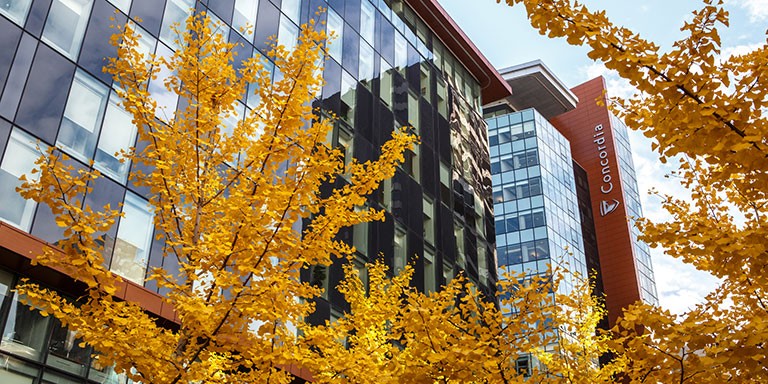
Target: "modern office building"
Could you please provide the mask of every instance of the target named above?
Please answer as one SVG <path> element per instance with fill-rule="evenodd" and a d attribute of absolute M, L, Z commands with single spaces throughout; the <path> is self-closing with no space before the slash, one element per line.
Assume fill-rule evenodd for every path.
<path fill-rule="evenodd" d="M 485 112 L 489 133 L 499 274 L 508 270 L 534 275 L 546 272 L 546 264 L 566 263 L 570 269 L 583 275 L 596 270 L 596 294 L 605 293 L 609 325 L 613 323 L 623 308 L 638 300 L 658 304 L 648 247 L 640 241 L 632 220 L 642 215 L 626 126 L 606 109 L 605 83 L 601 76 L 569 90 L 540 60 L 500 70 L 502 75 L 512 88 L 514 94 L 504 100 L 486 105 Z M 567 293 L 572 287 L 567 280 L 563 290 Z"/>
<path fill-rule="evenodd" d="M 143 282 L 148 267 L 174 268 L 162 255 L 163 244 L 153 238 L 152 215 L 147 206 L 147 191 L 132 185 L 128 178 L 134 167 L 113 157 L 118 150 L 136 145 L 136 129 L 114 95 L 111 78 L 100 70 L 116 49 L 109 44 L 110 25 L 134 21 L 143 37 L 142 50 L 167 57 L 175 48 L 170 26 L 185 19 L 191 9 L 206 10 L 221 21 L 230 41 L 240 42 L 239 57 L 264 56 L 268 37 L 276 35 L 279 42 L 290 47 L 303 24 L 322 6 L 328 8 L 325 26 L 339 37 L 327 49 L 329 58 L 324 68 L 325 87 L 315 104 L 341 117 L 329 140 L 362 160 L 371 158 L 396 126 L 412 125 L 421 136 L 421 144 L 408 156 L 405 164 L 369 203 L 388 209 L 386 222 L 359 226 L 341 233 L 339 237 L 357 246 L 361 263 L 381 253 L 394 270 L 403 267 L 411 255 L 418 255 L 414 285 L 425 291 L 435 290 L 462 269 L 489 295 L 496 279 L 489 156 L 481 105 L 510 96 L 510 87 L 434 0 L 72 0 L 11 0 L 0 3 L 0 294 L 3 300 L 0 309 L 0 383 L 86 383 L 117 382 L 115 377 L 90 366 L 90 351 L 74 342 L 74 335 L 51 319 L 22 308 L 11 288 L 23 276 L 77 297 L 76 282 L 55 271 L 30 264 L 30 256 L 63 236 L 48 208 L 23 199 L 15 192 L 19 176 L 30 171 L 37 156 L 33 146 L 56 146 L 73 157 L 76 167 L 88 167 L 90 162 L 103 173 L 84 200 L 93 207 L 122 204 L 125 215 L 106 236 L 109 268 L 129 281 L 118 297 L 139 302 L 148 312 L 173 323 L 173 308 L 162 302 L 156 284 Z M 311 268 L 303 278 L 330 289 L 318 302 L 312 321 L 320 322 L 341 315 L 347 306 L 333 287 L 342 277 L 341 264 L 327 268 Z M 174 95 L 164 92 L 159 78 L 148 85 L 160 104 L 174 111 L 178 103 Z M 240 111 L 247 111 L 255 104 L 252 97 L 241 100 Z M 255 26 L 252 33 L 239 32 L 247 23 Z"/>

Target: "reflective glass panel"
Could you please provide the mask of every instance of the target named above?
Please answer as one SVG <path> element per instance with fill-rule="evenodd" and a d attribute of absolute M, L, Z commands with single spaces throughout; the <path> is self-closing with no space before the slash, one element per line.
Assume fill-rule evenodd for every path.
<path fill-rule="evenodd" d="M 0 12 L 7 17 L 17 24 L 23 26 L 25 22 L 32 0 L 7 0 L 0 3 Z"/>
<path fill-rule="evenodd" d="M 112 271 L 125 278 L 143 286 L 149 253 L 149 249 L 153 227 L 152 215 L 149 211 L 147 202 L 133 193 L 127 192 L 122 212 L 126 215 L 121 219 L 115 244 L 111 267 Z"/>
<path fill-rule="evenodd" d="M 175 25 L 183 29 L 187 18 L 190 14 L 191 10 L 194 5 L 194 0 L 168 0 L 166 6 L 160 33 L 160 39 L 167 44 L 175 49 L 178 45 L 175 40 L 179 38 L 178 34 L 171 29 Z"/>
<path fill-rule="evenodd" d="M 232 27 L 240 33 L 244 35 L 249 41 L 253 41 L 254 24 L 255 26 L 259 0 L 236 0 L 234 8 L 234 12 L 232 24 Z M 244 33 L 246 26 L 248 26 L 248 30 Z"/>
<path fill-rule="evenodd" d="M 130 166 L 129 160 L 121 160 L 120 152 L 128 150 L 134 144 L 137 130 L 132 121 L 132 116 L 119 105 L 119 97 L 113 92 L 109 100 L 109 104 L 105 116 L 105 122 L 103 126 L 96 153 L 94 167 L 118 181 L 125 182 Z"/>
<path fill-rule="evenodd" d="M 77 158 L 86 162 L 91 158 L 95 146 L 103 116 L 108 93 L 108 88 L 82 71 L 78 71 L 71 86 L 67 103 L 56 143 L 58 147 L 62 148 L 67 152 Z"/>
<path fill-rule="evenodd" d="M 33 200 L 26 200 L 18 194 L 15 189 L 21 185 L 20 176 L 26 174 L 29 179 L 35 179 L 37 174 L 31 174 L 35 161 L 40 155 L 36 148 L 36 140 L 16 128 L 11 134 L 0 168 L 0 202 L 0 220 L 28 232 L 36 204 Z"/>
<path fill-rule="evenodd" d="M 329 36 L 329 39 L 327 43 L 327 53 L 339 63 L 342 63 L 343 45 L 343 31 L 344 23 L 342 18 L 335 12 L 330 7 L 327 11 L 327 32 Z"/>
<path fill-rule="evenodd" d="M 42 40 L 49 43 L 60 52 L 71 59 L 76 60 L 87 24 L 92 4 L 92 0 L 53 0 L 44 28 Z"/>

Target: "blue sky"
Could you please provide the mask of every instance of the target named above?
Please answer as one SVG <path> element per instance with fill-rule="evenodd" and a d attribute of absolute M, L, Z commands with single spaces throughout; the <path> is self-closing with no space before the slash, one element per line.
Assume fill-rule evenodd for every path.
<path fill-rule="evenodd" d="M 614 74 L 609 72 L 586 56 L 586 49 L 570 46 L 563 39 L 553 40 L 540 35 L 528 24 L 523 6 L 510 7 L 491 0 L 438 0 L 497 69 L 533 60 L 540 59 L 568 86 L 572 87 L 599 75 L 605 75 L 610 94 L 624 96 L 632 95 L 632 89 Z M 702 1 L 684 0 L 648 0 L 644 1 L 610 0 L 584 0 L 591 9 L 604 9 L 612 22 L 628 27 L 647 39 L 654 41 L 664 49 L 683 36 L 679 29 L 691 17 L 691 11 L 702 6 Z M 681 313 L 701 300 L 717 283 L 716 279 L 664 254 L 662 250 L 654 249 L 652 253 L 656 279 L 661 305 L 675 313 Z M 765 42 L 768 25 L 768 0 L 727 0 L 726 7 L 730 12 L 731 28 L 720 30 L 724 52 L 741 52 Z M 652 186 L 663 193 L 679 196 L 686 192 L 675 182 L 662 176 L 673 169 L 660 163 L 657 156 L 650 148 L 650 141 L 633 131 L 631 135 L 636 170 L 645 215 L 655 220 L 664 220 L 668 217 L 659 204 L 659 199 L 646 193 Z"/>

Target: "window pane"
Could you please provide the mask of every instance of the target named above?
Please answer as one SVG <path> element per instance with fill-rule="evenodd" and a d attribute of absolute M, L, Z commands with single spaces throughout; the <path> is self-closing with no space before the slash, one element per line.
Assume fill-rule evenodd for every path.
<path fill-rule="evenodd" d="M 6 16 L 18 25 L 23 26 L 26 20 L 27 15 L 29 9 L 32 2 L 31 0 L 7 0 L 0 3 L 0 13 Z"/>
<path fill-rule="evenodd" d="M 428 293 L 436 291 L 435 267 L 434 262 L 434 253 L 430 249 L 426 248 L 424 250 L 424 291 Z"/>
<path fill-rule="evenodd" d="M 232 27 L 240 33 L 244 35 L 249 41 L 253 41 L 253 33 L 257 15 L 258 5 L 258 0 L 236 0 L 234 8 Z M 241 32 L 247 27 L 245 26 L 249 26 L 249 30 L 245 33 Z"/>
<path fill-rule="evenodd" d="M 364 42 L 361 41 L 360 44 L 359 67 L 358 77 L 361 82 L 366 83 L 374 77 L 374 62 L 375 56 L 373 48 Z"/>
<path fill-rule="evenodd" d="M 395 67 L 403 73 L 407 65 L 407 41 L 403 35 L 396 32 L 395 35 Z"/>
<path fill-rule="evenodd" d="M 342 69 L 341 88 L 341 108 L 339 117 L 351 125 L 354 125 L 354 115 L 356 103 L 356 87 L 357 83 L 353 77 Z"/>
<path fill-rule="evenodd" d="M 405 267 L 407 260 L 407 239 L 405 230 L 397 226 L 395 231 L 394 244 L 394 259 L 393 272 L 398 273 Z"/>
<path fill-rule="evenodd" d="M 44 29 L 42 39 L 50 44 L 60 52 L 71 59 L 76 60 L 79 52 L 80 47 L 90 13 L 92 2 L 91 0 L 53 0 Z"/>
<path fill-rule="evenodd" d="M 300 10 L 301 0 L 282 0 L 281 7 L 283 13 L 296 23 L 300 23 Z"/>
<path fill-rule="evenodd" d="M 36 140 L 17 129 L 12 132 L 6 150 L 6 155 L 0 165 L 0 209 L 0 220 L 1 220 L 28 232 L 36 204 L 33 200 L 25 200 L 14 190 L 21 185 L 20 176 L 26 174 L 29 179 L 36 179 L 37 174 L 30 174 L 36 160 L 40 155 L 36 148 Z"/>
<path fill-rule="evenodd" d="M 132 116 L 119 105 L 119 97 L 113 92 L 109 100 L 109 104 L 105 116 L 105 122 L 100 137 L 95 157 L 94 169 L 95 168 L 121 182 L 125 182 L 130 166 L 130 162 L 127 158 L 121 162 L 119 154 L 121 150 L 126 152 L 134 144 L 137 131 L 132 121 Z"/>
<path fill-rule="evenodd" d="M 166 66 L 162 66 L 156 78 L 149 81 L 148 90 L 152 97 L 157 103 L 157 108 L 155 112 L 155 116 L 160 119 L 167 122 L 175 115 L 178 100 L 178 96 L 175 92 L 168 90 L 165 86 L 165 80 L 173 75 Z M 162 44 L 157 47 L 156 55 L 170 61 L 173 52 Z"/>
<path fill-rule="evenodd" d="M 107 0 L 111 3 L 117 8 L 123 12 L 123 13 L 128 14 L 131 6 L 132 0 Z"/>
<path fill-rule="evenodd" d="M 278 34 L 278 45 L 284 46 L 286 50 L 291 51 L 294 49 L 297 43 L 299 32 L 299 28 L 288 19 L 287 17 L 281 16 L 280 20 L 280 24 Z"/>
<path fill-rule="evenodd" d="M 2 341 L 0 343 L 0 349 L 15 355 L 35 360 L 39 360 L 41 356 L 41 352 L 46 340 L 48 325 L 50 317 L 42 317 L 36 309 L 31 310 L 28 306 L 20 303 L 18 295 L 14 293 L 11 302 L 7 320 L 3 333 Z"/>
<path fill-rule="evenodd" d="M 160 39 L 167 44 L 175 49 L 179 46 L 175 40 L 180 37 L 170 28 L 174 25 L 178 25 L 183 31 L 186 20 L 190 14 L 192 8 L 194 4 L 194 0 L 169 0 L 167 1 L 160 34 Z"/>
<path fill-rule="evenodd" d="M 47 360 L 48 365 L 79 375 L 84 375 L 88 362 L 90 354 L 88 348 L 78 346 L 84 341 L 77 337 L 75 332 L 63 327 L 59 321 L 55 321 L 49 345 L 49 354 Z"/>
<path fill-rule="evenodd" d="M 372 4 L 367 1 L 363 0 L 361 9 L 360 32 L 361 35 L 369 44 L 374 45 L 375 23 L 375 10 Z"/>
<path fill-rule="evenodd" d="M 70 90 L 69 95 L 56 144 L 75 157 L 86 162 L 91 158 L 95 146 L 104 112 L 108 91 L 107 87 L 83 72 L 79 70 L 76 74 Z"/>
<path fill-rule="evenodd" d="M 120 221 L 112 261 L 111 270 L 121 276 L 140 285 L 143 285 L 148 258 L 150 241 L 153 229 L 153 217 L 148 208 L 147 202 L 134 194 L 127 192 L 123 208 L 124 217 Z"/>
<path fill-rule="evenodd" d="M 330 8 L 327 11 L 327 31 L 329 39 L 327 43 L 327 51 L 330 56 L 335 59 L 338 63 L 342 63 L 343 43 L 343 29 L 344 23 L 341 17 Z M 333 34 L 333 37 L 329 36 Z"/>
<path fill-rule="evenodd" d="M 380 61 L 381 68 L 380 69 L 381 73 L 380 78 L 380 98 L 386 105 L 391 106 L 392 104 L 393 87 L 392 80 L 392 70 L 387 62 L 382 58 Z"/>
<path fill-rule="evenodd" d="M 4 354 L 0 354 L 3 363 L 0 366 L 0 381 L 4 384 L 32 384 L 35 379 L 38 375 L 38 370 L 32 365 Z"/>

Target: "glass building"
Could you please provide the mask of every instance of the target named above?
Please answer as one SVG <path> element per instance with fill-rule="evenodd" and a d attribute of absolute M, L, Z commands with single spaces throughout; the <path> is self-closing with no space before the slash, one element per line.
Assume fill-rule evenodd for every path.
<path fill-rule="evenodd" d="M 394 128 L 410 124 L 421 137 L 421 144 L 407 154 L 405 163 L 367 204 L 387 209 L 387 220 L 344 230 L 338 237 L 357 247 L 359 265 L 383 254 L 384 260 L 396 271 L 417 255 L 413 285 L 424 291 L 435 290 L 462 270 L 491 298 L 496 278 L 491 181 L 487 136 L 480 106 L 510 96 L 510 87 L 434 0 L 11 0 L 0 3 L 0 298 L 0 328 L 4 329 L 0 351 L 0 383 L 122 383 L 126 381 L 90 366 L 90 351 L 79 347 L 72 335 L 53 320 L 21 308 L 11 288 L 19 278 L 28 277 L 77 298 L 77 286 L 68 277 L 42 267 L 31 268 L 29 255 L 46 243 L 55 245 L 62 235 L 48 208 L 23 199 L 15 192 L 20 175 L 29 173 L 37 156 L 35 146 L 53 146 L 70 155 L 75 168 L 94 167 L 103 173 L 83 200 L 92 207 L 122 205 L 125 216 L 105 235 L 107 267 L 130 282 L 120 298 L 139 297 L 143 307 L 165 321 L 173 322 L 173 310 L 162 303 L 157 285 L 144 279 L 150 266 L 175 271 L 174 258 L 163 258 L 163 242 L 153 237 L 152 214 L 147 205 L 148 190 L 134 186 L 129 177 L 138 166 L 118 161 L 116 151 L 142 145 L 129 116 L 116 98 L 111 77 L 101 71 L 108 57 L 114 57 L 116 49 L 109 44 L 110 24 L 134 23 L 142 35 L 141 50 L 167 57 L 177 48 L 171 26 L 184 21 L 190 12 L 206 11 L 222 25 L 221 32 L 232 42 L 239 42 L 237 58 L 266 57 L 269 36 L 276 36 L 279 43 L 289 47 L 295 42 L 301 24 L 318 17 L 338 37 L 326 47 L 328 57 L 322 74 L 326 84 L 314 105 L 340 117 L 327 141 L 362 161 L 374 158 Z M 342 265 L 308 268 L 302 278 L 327 289 L 310 321 L 319 323 L 342 315 L 348 306 L 334 287 L 342 277 Z M 179 100 L 162 86 L 166 72 L 149 83 L 149 90 L 168 114 L 177 109 Z M 239 104 L 240 119 L 258 103 L 251 91 Z M 245 25 L 254 25 L 251 32 L 240 32 Z M 327 7 L 327 13 L 316 15 L 318 7 Z"/>
<path fill-rule="evenodd" d="M 567 265 L 569 269 L 586 277 L 586 263 L 583 249 L 581 228 L 569 141 L 533 108 L 488 118 L 493 188 L 498 271 L 500 277 L 505 271 L 534 275 L 547 273 L 548 265 Z M 568 292 L 571 282 L 566 279 L 563 289 Z"/>
<path fill-rule="evenodd" d="M 591 80 L 570 90 L 539 60 L 507 68 L 500 71 L 513 90 L 512 96 L 485 106 L 484 115 L 488 122 L 499 277 L 506 272 L 516 272 L 531 276 L 547 273 L 547 265 L 563 265 L 582 276 L 592 276 L 596 295 L 605 295 L 608 315 L 600 326 L 606 329 L 613 324 L 623 308 L 639 300 L 658 305 L 648 246 L 639 240 L 634 222 L 642 213 L 626 126 L 605 107 L 605 84 L 602 78 Z M 528 371 L 539 362 L 532 356 L 518 356 L 516 364 L 519 371 Z M 572 276 L 566 276 L 559 292 L 567 294 L 573 290 Z M 596 104 L 599 97 L 604 101 L 603 106 Z"/>
<path fill-rule="evenodd" d="M 606 305 L 609 312 L 607 325 L 613 322 L 625 307 L 638 300 L 658 304 L 648 246 L 638 239 L 639 231 L 633 224 L 642 213 L 626 125 L 594 100 L 604 97 L 605 85 L 602 78 L 591 80 L 570 90 L 539 60 L 500 70 L 501 74 L 513 89 L 513 96 L 485 106 L 485 116 L 488 123 L 499 273 L 509 270 L 534 275 L 545 271 L 547 263 L 558 264 L 564 262 L 572 270 L 584 276 L 595 270 L 596 293 L 606 295 Z M 572 286 L 567 280 L 563 292 L 568 292 Z"/>

